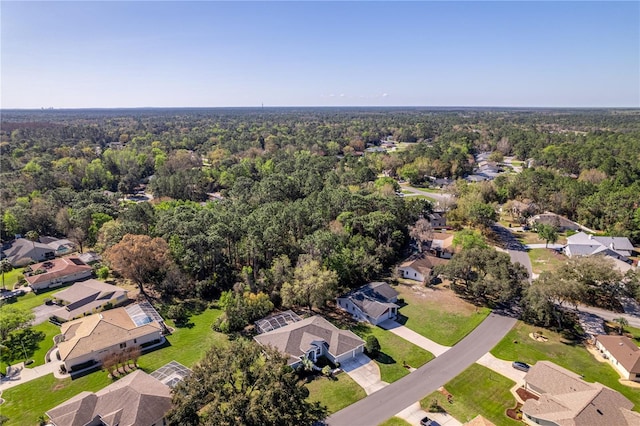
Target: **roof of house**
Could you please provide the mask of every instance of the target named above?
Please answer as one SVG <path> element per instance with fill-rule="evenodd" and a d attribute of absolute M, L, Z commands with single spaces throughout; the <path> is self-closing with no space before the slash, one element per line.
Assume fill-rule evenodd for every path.
<path fill-rule="evenodd" d="M 572 255 L 578 246 L 585 246 L 584 250 L 595 249 L 590 254 L 607 249 L 617 252 L 623 252 L 617 254 L 626 255 L 635 249 L 629 239 L 625 237 L 617 237 L 595 236 L 589 235 L 583 232 L 579 232 L 567 238 L 567 245 L 571 247 Z"/>
<path fill-rule="evenodd" d="M 272 331 L 253 337 L 259 344 L 271 346 L 289 356 L 289 364 L 293 364 L 299 361 L 309 350 L 313 342 L 323 342 L 327 344 L 329 353 L 335 357 L 338 357 L 359 347 L 364 345 L 364 341 L 351 331 L 339 329 L 322 317 L 318 316 L 313 316 L 303 320 Z"/>
<path fill-rule="evenodd" d="M 128 291 L 119 287 L 92 279 L 76 283 L 62 291 L 55 293 L 52 297 L 65 303 L 67 306 L 57 310 L 52 314 L 65 320 L 72 319 L 101 306 L 110 300 L 122 297 Z"/>
<path fill-rule="evenodd" d="M 113 345 L 161 331 L 163 327 L 156 321 L 150 320 L 138 327 L 125 308 L 117 308 L 61 324 L 61 329 L 64 339 L 58 346 L 60 355 L 62 360 L 72 359 L 92 352 L 96 352 Z"/>
<path fill-rule="evenodd" d="M 32 265 L 31 267 L 32 271 L 45 270 L 46 272 L 38 274 L 25 276 L 25 280 L 31 285 L 36 284 L 58 278 L 60 278 L 82 272 L 92 271 L 92 268 L 84 263 L 76 256 L 72 257 L 59 258 Z"/>
<path fill-rule="evenodd" d="M 170 388 L 155 378 L 141 370 L 137 370 L 95 393 L 85 391 L 46 412 L 55 426 L 82 426 L 98 418 L 105 424 L 109 426 L 147 426 L 161 419 L 172 406 Z"/>
<path fill-rule="evenodd" d="M 49 245 L 38 242 L 36 242 L 23 238 L 19 238 L 12 242 L 9 248 L 5 249 L 3 252 L 4 256 L 8 259 L 10 263 L 15 264 L 25 259 L 32 261 L 35 256 L 33 252 L 39 250 L 45 252 L 49 252 L 53 253 L 54 251 Z"/>
<path fill-rule="evenodd" d="M 593 426 L 606 424 L 625 425 L 639 424 L 640 418 L 640 413 L 634 413 L 630 411 L 634 404 L 621 394 L 598 383 L 588 383 L 582 380 L 580 376 L 555 364 L 548 361 L 540 361 L 533 365 L 525 376 L 525 382 L 541 391 L 541 395 L 538 400 L 532 399 L 527 400 L 523 406 L 522 411 L 537 418 L 547 420 L 562 426 L 593 425 Z"/>
<path fill-rule="evenodd" d="M 482 416 L 483 415 L 478 415 L 470 421 L 464 424 L 464 426 L 494 426 L 496 425 Z"/>
<path fill-rule="evenodd" d="M 599 335 L 595 339 L 601 343 L 614 358 L 628 371 L 635 374 L 640 374 L 640 348 L 636 345 L 627 336 L 603 335 Z"/>
<path fill-rule="evenodd" d="M 434 256 L 430 256 L 425 253 L 414 254 L 410 257 L 401 264 L 399 268 L 412 268 L 424 275 L 428 275 L 430 273 L 434 266 L 441 265 L 448 263 L 450 261 L 447 259 L 439 258 Z"/>
<path fill-rule="evenodd" d="M 398 297 L 398 292 L 385 282 L 373 282 L 364 285 L 347 293 L 339 297 L 340 299 L 344 298 L 349 300 L 363 312 L 373 318 L 379 317 L 390 309 L 398 306 L 390 301 Z"/>

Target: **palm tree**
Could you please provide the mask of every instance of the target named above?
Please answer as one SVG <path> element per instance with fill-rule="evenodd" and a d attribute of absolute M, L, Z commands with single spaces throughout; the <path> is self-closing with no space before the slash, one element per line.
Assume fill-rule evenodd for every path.
<path fill-rule="evenodd" d="M 0 263 L 0 269 L 2 273 L 2 286 L 4 290 L 6 290 L 5 281 L 5 272 L 10 272 L 13 268 L 12 264 L 7 260 L 9 259 L 3 259 Z"/>
<path fill-rule="evenodd" d="M 625 317 L 619 317 L 614 320 L 614 322 L 618 323 L 619 326 L 618 329 L 619 334 L 622 335 L 624 331 L 624 326 L 626 326 L 629 324 Z"/>

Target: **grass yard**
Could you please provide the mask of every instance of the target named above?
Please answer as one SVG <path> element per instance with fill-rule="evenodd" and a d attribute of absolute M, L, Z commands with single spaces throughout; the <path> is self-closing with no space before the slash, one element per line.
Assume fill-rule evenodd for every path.
<path fill-rule="evenodd" d="M 61 290 L 65 287 L 57 287 L 57 288 L 37 293 L 36 295 L 34 292 L 29 292 L 26 294 L 18 297 L 15 302 L 11 304 L 15 306 L 27 309 L 32 309 L 43 304 L 46 299 L 51 299 L 53 294 Z"/>
<path fill-rule="evenodd" d="M 403 367 L 403 361 L 414 368 L 418 368 L 434 358 L 431 353 L 415 345 L 388 331 L 378 327 L 366 326 L 360 326 L 354 331 L 366 340 L 366 336 L 373 334 L 379 341 L 381 348 L 380 354 L 374 360 L 380 368 L 381 380 L 386 382 L 391 383 L 409 374 L 409 370 Z"/>
<path fill-rule="evenodd" d="M 345 373 L 340 373 L 332 379 L 324 377 L 319 377 L 306 385 L 310 393 L 308 400 L 313 401 L 317 401 L 328 408 L 329 414 L 334 413 L 366 397 L 365 391 L 350 377 Z"/>
<path fill-rule="evenodd" d="M 17 283 L 18 279 L 19 276 L 23 274 L 23 268 L 15 268 L 10 271 L 4 273 L 4 283 L 5 287 L 9 290 L 13 289 L 14 285 Z M 2 284 L 1 279 L 0 277 L 0 285 Z"/>
<path fill-rule="evenodd" d="M 515 407 L 516 401 L 509 389 L 514 386 L 515 382 L 485 367 L 475 363 L 444 386 L 447 391 L 453 396 L 453 402 L 449 403 L 444 395 L 437 391 L 420 400 L 422 408 L 427 410 L 434 399 L 451 415 L 463 423 L 471 420 L 480 414 L 498 426 L 506 426 L 523 424 L 506 416 L 506 410 Z"/>
<path fill-rule="evenodd" d="M 636 410 L 640 409 L 640 390 L 627 387 L 619 383 L 619 374 L 607 363 L 601 363 L 592 356 L 580 342 L 574 342 L 566 340 L 559 334 L 549 330 L 542 330 L 545 337 L 550 339 L 546 342 L 533 341 L 528 335 L 536 331 L 541 331 L 540 328 L 531 326 L 519 321 L 516 325 L 491 352 L 494 356 L 506 360 L 519 360 L 533 365 L 540 360 L 549 360 L 578 374 L 582 374 L 587 382 L 599 382 L 620 392 L 633 402 Z"/>
<path fill-rule="evenodd" d="M 567 259 L 564 255 L 560 254 L 553 250 L 542 248 L 540 249 L 532 249 L 527 252 L 532 264 L 533 273 L 539 274 L 545 271 L 554 271 L 566 262 Z"/>
<path fill-rule="evenodd" d="M 188 367 L 192 366 L 203 357 L 206 352 L 213 346 L 219 346 L 224 345 L 227 341 L 227 337 L 225 334 L 216 332 L 212 330 L 211 326 L 220 315 L 222 311 L 218 309 L 207 309 L 202 313 L 191 317 L 189 322 L 193 323 L 193 327 L 176 328 L 173 334 L 166 337 L 170 344 L 162 348 L 153 351 L 140 357 L 138 364 L 145 372 L 152 372 L 172 360 L 175 360 Z M 172 322 L 168 321 L 169 326 L 174 327 Z"/>
<path fill-rule="evenodd" d="M 112 382 L 104 371 L 98 371 L 72 381 L 71 379 L 57 380 L 51 375 L 34 380 L 4 391 L 2 396 L 6 401 L 0 408 L 2 414 L 10 418 L 8 425 L 36 425 L 39 417 L 50 409 L 82 391 L 96 391 L 106 386 Z M 215 332 L 211 329 L 211 325 L 222 312 L 216 309 L 208 309 L 202 313 L 191 317 L 192 327 L 176 328 L 173 334 L 167 337 L 170 345 L 155 350 L 140 357 L 138 364 L 144 371 L 149 373 L 174 359 L 187 367 L 193 366 L 205 353 L 213 345 L 219 346 L 225 344 L 227 340 L 226 335 Z M 35 327 L 43 326 L 42 330 L 48 335 L 54 331 L 46 329 L 51 324 L 47 322 Z M 46 353 L 48 349 L 43 349 L 42 359 Z M 169 325 L 173 327 L 172 323 L 168 321 Z"/>
<path fill-rule="evenodd" d="M 106 372 L 100 371 L 74 380 L 68 379 L 58 380 L 51 374 L 4 391 L 1 397 L 7 401 L 1 405 L 0 412 L 9 419 L 5 426 L 33 426 L 38 424 L 38 419 L 48 410 L 83 391 L 96 391 L 112 383 Z"/>
<path fill-rule="evenodd" d="M 398 417 L 393 417 L 377 426 L 411 426 L 411 424 L 404 420 Z"/>
<path fill-rule="evenodd" d="M 56 335 L 60 334 L 60 327 L 57 326 L 47 321 L 34 327 L 33 326 L 33 330 L 42 332 L 45 334 L 45 338 L 39 343 L 39 348 L 30 356 L 35 362 L 28 367 L 33 367 L 45 364 L 45 358 L 46 354 L 54 345 L 53 339 Z"/>
<path fill-rule="evenodd" d="M 400 284 L 395 287 L 407 305 L 402 307 L 399 312 L 408 319 L 404 325 L 414 331 L 442 345 L 452 346 L 463 338 L 479 325 L 491 313 L 488 308 L 477 307 L 459 298 L 450 290 L 440 285 L 433 288 L 426 288 L 419 284 L 406 285 Z"/>

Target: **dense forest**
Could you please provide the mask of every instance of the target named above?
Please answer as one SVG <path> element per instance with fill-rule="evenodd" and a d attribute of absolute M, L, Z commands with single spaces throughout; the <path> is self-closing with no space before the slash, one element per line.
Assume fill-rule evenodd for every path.
<path fill-rule="evenodd" d="M 446 189 L 457 196 L 458 204 L 452 206 L 452 223 L 461 225 L 492 220 L 491 208 L 513 200 L 533 202 L 540 211 L 552 210 L 608 235 L 626 236 L 640 244 L 640 112 L 636 110 L 377 109 L 280 109 L 78 110 L 3 111 L 0 138 L 0 200 L 2 208 L 1 240 L 34 231 L 39 235 L 66 236 L 81 245 L 111 255 L 121 249 L 124 235 L 147 236 L 148 240 L 131 240 L 130 245 L 166 244 L 166 267 L 141 280 L 170 297 L 192 293 L 209 300 L 240 283 L 254 291 L 268 293 L 276 304 L 308 275 L 331 273 L 338 288 L 351 288 L 375 277 L 406 255 L 410 226 L 435 207 L 429 201 L 398 197 L 396 178 L 404 178 L 416 185 L 426 185 L 435 178 L 461 179 L 473 172 L 477 152 L 492 152 L 496 159 L 508 156 L 522 162 L 524 170 L 473 186 L 460 180 Z M 366 149 L 380 146 L 383 139 L 402 143 L 403 149 L 392 152 Z M 151 202 L 136 203 L 123 198 L 142 190 L 154 195 Z"/>

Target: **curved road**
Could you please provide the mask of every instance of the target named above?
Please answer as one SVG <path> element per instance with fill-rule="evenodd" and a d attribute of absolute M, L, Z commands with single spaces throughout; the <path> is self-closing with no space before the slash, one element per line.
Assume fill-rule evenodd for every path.
<path fill-rule="evenodd" d="M 426 191 L 412 187 L 406 184 L 400 184 L 401 189 L 412 193 L 412 194 L 425 196 L 435 200 L 441 204 L 443 208 L 451 205 L 454 199 L 454 197 L 450 194 L 442 192 L 432 192 Z M 405 194 L 405 196 L 412 196 L 409 194 Z"/>
<path fill-rule="evenodd" d="M 492 313 L 470 334 L 449 350 L 403 378 L 359 401 L 332 415 L 326 420 L 326 424 L 332 426 L 369 426 L 381 423 L 442 386 L 458 375 L 494 347 L 516 323 L 516 319 Z"/>
<path fill-rule="evenodd" d="M 512 263 L 519 263 L 527 269 L 529 276 L 529 281 L 532 282 L 532 265 L 525 246 L 520 243 L 508 228 L 507 228 L 497 223 L 492 226 L 493 230 L 505 244 L 505 246 L 510 256 Z"/>

